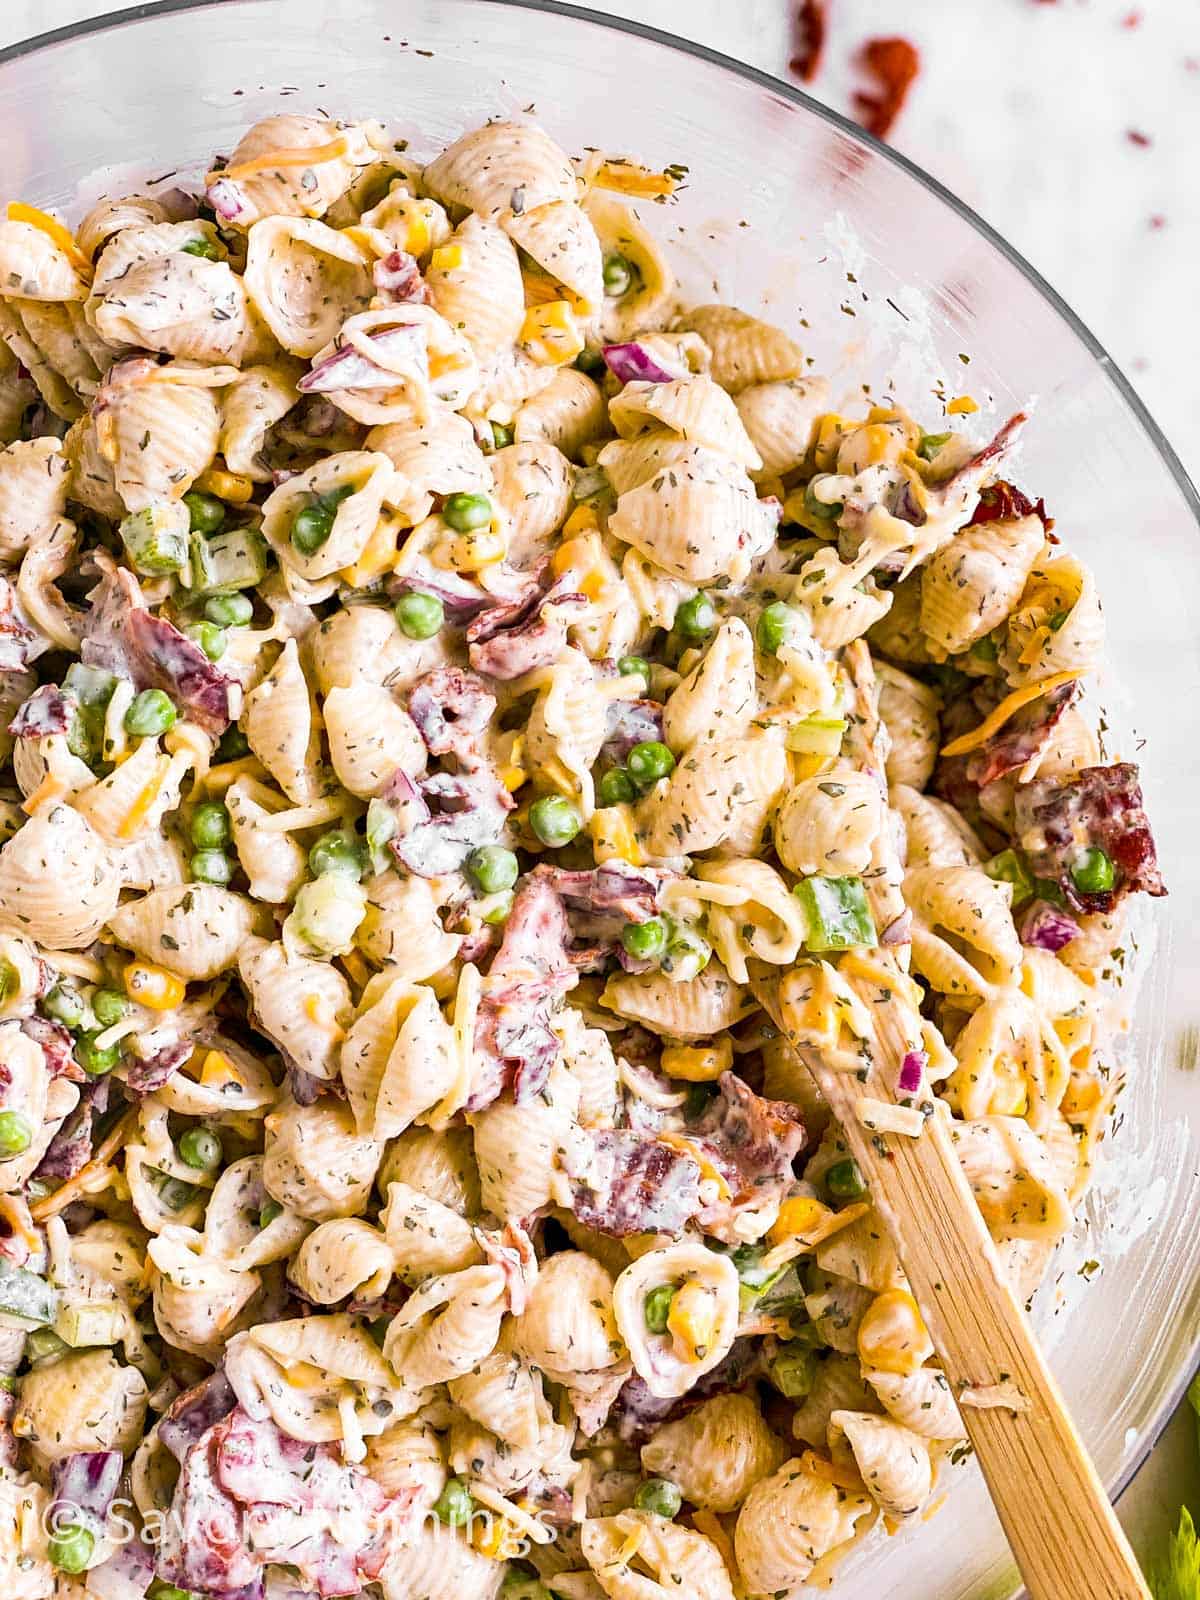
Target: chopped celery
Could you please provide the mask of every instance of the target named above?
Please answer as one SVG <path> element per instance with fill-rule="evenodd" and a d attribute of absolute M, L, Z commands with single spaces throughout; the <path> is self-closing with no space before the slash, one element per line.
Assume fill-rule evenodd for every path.
<path fill-rule="evenodd" d="M 1036 890 L 1035 879 L 1018 853 L 1012 849 L 1006 849 L 984 863 L 984 872 L 994 880 L 1011 884 L 1013 889 L 1012 906 L 1015 910 L 1034 897 Z"/>
<path fill-rule="evenodd" d="M 230 529 L 207 538 L 194 533 L 191 540 L 191 588 L 203 595 L 230 593 L 257 586 L 265 578 L 268 567 L 268 546 L 262 536 L 251 527 Z"/>
<path fill-rule="evenodd" d="M 294 907 L 285 924 L 285 930 L 298 939 L 310 952 L 325 956 L 345 954 L 352 948 L 354 934 L 366 913 L 367 904 L 365 891 L 355 879 L 344 873 L 328 873 L 302 886 L 295 898 Z"/>
<path fill-rule="evenodd" d="M 73 1348 L 112 1346 L 121 1335 L 124 1321 L 120 1308 L 115 1302 L 77 1302 L 62 1306 L 54 1323 L 54 1331 L 65 1344 Z"/>
<path fill-rule="evenodd" d="M 0 1256 L 0 1325 L 27 1329 L 47 1326 L 53 1323 L 58 1309 L 59 1299 L 56 1291 L 43 1277 L 11 1264 Z"/>
<path fill-rule="evenodd" d="M 70 1347 L 59 1336 L 48 1327 L 38 1327 L 29 1332 L 26 1340 L 24 1354 L 32 1369 L 44 1363 L 61 1357 Z"/>
<path fill-rule="evenodd" d="M 877 945 L 877 936 L 862 880 L 858 876 L 836 877 L 815 876 L 800 881 L 793 891 L 803 906 L 808 924 L 807 948 L 814 952 Z"/>
<path fill-rule="evenodd" d="M 786 738 L 787 749 L 794 752 L 822 756 L 835 756 L 840 752 L 842 738 L 847 727 L 846 719 L 838 717 L 825 717 L 814 715 L 788 727 Z"/>
<path fill-rule="evenodd" d="M 816 1373 L 816 1363 L 813 1351 L 804 1341 L 789 1341 L 780 1345 L 768 1364 L 768 1378 L 784 1397 L 791 1400 L 801 1400 L 809 1394 L 814 1384 Z"/>
<path fill-rule="evenodd" d="M 119 532 L 132 566 L 141 574 L 151 576 L 169 575 L 180 572 L 187 564 L 190 520 L 187 507 L 178 502 L 153 506 L 127 516 L 120 524 Z"/>
<path fill-rule="evenodd" d="M 385 847 L 396 831 L 398 823 L 395 813 L 381 800 L 373 797 L 368 804 L 366 819 L 366 842 L 370 853 L 372 870 L 377 873 L 385 870 L 391 858 Z"/>
<path fill-rule="evenodd" d="M 106 707 L 119 681 L 116 675 L 101 668 L 89 666 L 79 662 L 73 662 L 68 668 L 62 683 L 63 692 L 71 696 L 82 706 L 95 706 Z"/>

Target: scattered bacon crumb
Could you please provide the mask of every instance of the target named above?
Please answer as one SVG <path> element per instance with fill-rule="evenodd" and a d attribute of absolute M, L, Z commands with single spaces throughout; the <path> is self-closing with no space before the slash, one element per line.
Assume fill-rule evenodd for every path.
<path fill-rule="evenodd" d="M 1148 224 L 1151 229 L 1155 231 L 1162 230 L 1166 225 L 1167 220 L 1164 214 L 1152 214 L 1148 220 Z"/>
<path fill-rule="evenodd" d="M 1190 73 L 1195 73 L 1200 71 L 1200 57 L 1189 56 L 1184 59 L 1184 69 Z"/>
<path fill-rule="evenodd" d="M 827 0 L 802 0 L 797 14 L 796 27 L 797 53 L 789 63 L 791 70 L 797 74 L 804 83 L 812 83 L 816 78 L 821 65 L 826 39 L 827 23 L 826 6 Z"/>
<path fill-rule="evenodd" d="M 1131 30 L 1138 28 L 1141 24 L 1143 20 L 1143 15 L 1141 11 L 1137 10 L 1132 10 L 1123 17 L 1122 22 L 1122 27 L 1126 29 Z"/>
<path fill-rule="evenodd" d="M 868 40 L 860 54 L 860 63 L 879 85 L 880 91 L 877 95 L 856 90 L 854 100 L 857 119 L 866 130 L 881 140 L 886 138 L 901 111 L 920 66 L 919 53 L 913 44 L 901 37 L 887 37 Z"/>
<path fill-rule="evenodd" d="M 1136 129 L 1128 129 L 1126 133 L 1126 137 L 1128 141 L 1138 147 L 1143 148 L 1151 146 L 1152 140 L 1150 136 L 1143 131 Z"/>

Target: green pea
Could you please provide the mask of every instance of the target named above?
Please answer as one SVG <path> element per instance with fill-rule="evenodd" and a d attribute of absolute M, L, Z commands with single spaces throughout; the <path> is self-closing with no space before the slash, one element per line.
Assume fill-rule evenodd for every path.
<path fill-rule="evenodd" d="M 130 1013 L 131 1003 L 125 995 L 116 989 L 100 988 L 92 996 L 92 1008 L 97 1021 L 104 1029 L 118 1024 Z"/>
<path fill-rule="evenodd" d="M 224 629 L 207 620 L 189 626 L 186 630 L 187 636 L 193 640 L 210 660 L 214 662 L 220 659 L 226 652 L 228 641 Z"/>
<path fill-rule="evenodd" d="M 315 501 L 301 508 L 295 515 L 290 532 L 290 540 L 293 546 L 301 555 L 308 556 L 314 554 L 330 537 L 336 512 L 326 505 Z"/>
<path fill-rule="evenodd" d="M 600 806 L 605 807 L 633 801 L 636 797 L 637 791 L 632 779 L 624 768 L 616 767 L 605 772 L 600 779 L 597 788 L 597 796 Z"/>
<path fill-rule="evenodd" d="M 579 832 L 582 825 L 582 819 L 578 810 L 571 802 L 561 796 L 551 795 L 540 797 L 530 806 L 529 821 L 532 831 L 541 843 L 552 848 L 559 848 L 571 842 Z"/>
<path fill-rule="evenodd" d="M 249 597 L 240 593 L 224 595 L 212 595 L 205 601 L 204 612 L 206 620 L 222 628 L 247 626 L 253 618 L 253 604 Z"/>
<path fill-rule="evenodd" d="M 494 450 L 500 450 L 511 445 L 514 440 L 514 430 L 512 426 L 492 421 L 491 426 L 493 445 Z"/>
<path fill-rule="evenodd" d="M 181 248 L 182 253 L 186 253 L 193 256 L 215 261 L 223 259 L 223 254 L 220 247 L 213 241 L 206 238 L 188 240 Z"/>
<path fill-rule="evenodd" d="M 196 1187 L 184 1181 L 165 1174 L 159 1174 L 157 1182 L 158 1193 L 164 1207 L 174 1212 L 182 1211 L 194 1201 L 200 1191 Z"/>
<path fill-rule="evenodd" d="M 669 775 L 676 765 L 675 757 L 667 746 L 659 741 L 644 741 L 633 746 L 627 757 L 627 770 L 634 783 L 640 788 L 648 788 L 656 782 Z"/>
<path fill-rule="evenodd" d="M 44 998 L 42 1004 L 47 1015 L 70 1029 L 78 1028 L 85 1018 L 87 1011 L 86 1002 L 76 989 L 60 982 L 54 986 Z"/>
<path fill-rule="evenodd" d="M 193 853 L 189 865 L 193 881 L 224 887 L 231 881 L 233 870 L 229 857 L 224 851 L 217 849 L 203 849 Z"/>
<path fill-rule="evenodd" d="M 48 1541 L 47 1552 L 51 1564 L 63 1572 L 74 1575 L 83 1572 L 92 1556 L 95 1546 L 95 1537 L 91 1531 L 79 1524 L 71 1524 L 53 1533 Z"/>
<path fill-rule="evenodd" d="M 457 532 L 466 533 L 490 526 L 494 512 L 492 501 L 487 494 L 479 492 L 460 492 L 448 497 L 442 509 L 442 516 L 446 523 Z"/>
<path fill-rule="evenodd" d="M 245 758 L 250 752 L 249 742 L 242 730 L 235 725 L 231 725 L 219 741 L 216 750 L 216 756 L 220 762 L 229 762 Z"/>
<path fill-rule="evenodd" d="M 643 922 L 627 924 L 622 930 L 621 937 L 623 947 L 634 958 L 640 960 L 653 960 L 660 956 L 666 948 L 668 935 L 666 924 L 661 918 L 652 917 Z"/>
<path fill-rule="evenodd" d="M 192 815 L 190 832 L 193 843 L 201 850 L 219 849 L 228 843 L 231 837 L 231 825 L 229 812 L 224 804 L 213 801 L 200 804 Z"/>
<path fill-rule="evenodd" d="M 670 1520 L 677 1515 L 682 1505 L 682 1494 L 678 1486 L 669 1480 L 660 1478 L 650 1478 L 640 1485 L 635 1495 L 634 1504 L 636 1509 L 652 1513 Z"/>
<path fill-rule="evenodd" d="M 180 1159 L 189 1167 L 204 1171 L 215 1171 L 220 1167 L 223 1155 L 222 1143 L 218 1134 L 208 1128 L 194 1127 L 184 1132 L 179 1141 L 178 1148 Z"/>
<path fill-rule="evenodd" d="M 443 1523 L 452 1527 L 463 1526 L 469 1522 L 474 1504 L 472 1497 L 465 1483 L 460 1478 L 450 1478 L 433 1508 L 434 1515 Z"/>
<path fill-rule="evenodd" d="M 817 498 L 814 492 L 814 485 L 821 480 L 814 478 L 806 485 L 804 499 L 804 509 L 811 518 L 821 521 L 834 521 L 840 516 L 844 508 L 842 502 L 827 503 Z"/>
<path fill-rule="evenodd" d="M 618 664 L 618 671 L 621 676 L 641 676 L 649 682 L 650 670 L 650 664 L 644 657 L 633 655 L 620 657 Z"/>
<path fill-rule="evenodd" d="M 33 1136 L 33 1128 L 29 1120 L 19 1111 L 9 1110 L 0 1112 L 0 1158 L 9 1158 L 20 1154 L 29 1148 Z"/>
<path fill-rule="evenodd" d="M 215 533 L 223 526 L 226 516 L 226 505 L 218 498 L 210 494 L 193 490 L 183 495 L 183 503 L 189 512 L 190 530 L 206 536 Z"/>
<path fill-rule="evenodd" d="M 605 258 L 603 265 L 603 284 L 606 295 L 616 298 L 620 298 L 627 294 L 633 285 L 636 269 L 627 257 L 619 253 L 613 253 Z"/>
<path fill-rule="evenodd" d="M 467 859 L 466 870 L 478 888 L 485 894 L 493 894 L 512 888 L 518 878 L 519 866 L 515 853 L 501 846 L 489 845 L 475 850 Z"/>
<path fill-rule="evenodd" d="M 831 1196 L 838 1199 L 853 1200 L 860 1198 L 867 1190 L 867 1184 L 854 1158 L 847 1158 L 829 1166 L 825 1175 L 825 1187 Z"/>
<path fill-rule="evenodd" d="M 765 655 L 775 655 L 781 646 L 788 642 L 794 634 L 799 618 L 795 609 L 783 602 L 773 602 L 760 613 L 756 627 L 756 642 Z"/>
<path fill-rule="evenodd" d="M 695 1083 L 688 1086 L 684 1107 L 685 1118 L 690 1122 L 699 1119 L 705 1112 L 717 1091 L 708 1083 Z"/>
<path fill-rule="evenodd" d="M 283 1206 L 278 1202 L 272 1199 L 263 1203 L 258 1214 L 258 1224 L 261 1229 L 265 1229 L 272 1222 L 283 1214 Z"/>
<path fill-rule="evenodd" d="M 153 737 L 169 731 L 177 720 L 177 711 L 169 697 L 162 689 L 147 689 L 137 694 L 124 715 L 124 729 L 134 737 Z"/>
<path fill-rule="evenodd" d="M 120 1056 L 119 1046 L 98 1047 L 95 1042 L 96 1035 L 92 1033 L 83 1033 L 76 1039 L 74 1048 L 76 1057 L 82 1069 L 91 1076 L 104 1076 L 113 1070 L 118 1063 Z"/>
<path fill-rule="evenodd" d="M 694 642 L 707 638 L 716 627 L 717 615 L 714 604 L 705 593 L 701 592 L 685 600 L 677 609 L 674 620 L 675 629 L 683 639 Z"/>
<path fill-rule="evenodd" d="M 1077 890 L 1083 894 L 1100 894 L 1112 890 L 1116 880 L 1116 871 L 1113 861 L 1102 848 L 1092 847 L 1084 851 L 1071 867 L 1071 876 Z"/>
<path fill-rule="evenodd" d="M 486 924 L 492 926 L 501 924 L 506 921 L 511 912 L 514 899 L 513 891 L 501 891 L 492 897 L 492 902 L 482 914 L 482 921 Z"/>
<path fill-rule="evenodd" d="M 603 374 L 606 369 L 605 363 L 599 350 L 591 347 L 586 347 L 575 360 L 573 364 L 576 369 L 597 378 Z"/>
<path fill-rule="evenodd" d="M 662 1284 L 649 1291 L 644 1300 L 643 1311 L 645 1323 L 650 1332 L 663 1335 L 667 1330 L 669 1310 L 675 1294 L 675 1286 L 670 1284 Z"/>
<path fill-rule="evenodd" d="M 403 595 L 397 602 L 394 608 L 395 619 L 402 632 L 408 637 L 415 640 L 427 639 L 437 634 L 443 626 L 445 613 L 443 603 L 437 596 L 418 592 Z"/>
<path fill-rule="evenodd" d="M 319 838 L 309 851 L 309 868 L 316 878 L 329 873 L 340 874 L 360 880 L 365 867 L 363 846 L 358 837 L 348 830 L 332 830 Z"/>

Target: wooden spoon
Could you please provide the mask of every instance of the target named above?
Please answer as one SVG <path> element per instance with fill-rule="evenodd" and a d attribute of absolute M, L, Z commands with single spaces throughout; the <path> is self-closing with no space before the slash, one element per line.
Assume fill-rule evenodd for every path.
<path fill-rule="evenodd" d="M 841 1125 L 848 1145 L 870 1187 L 871 1199 L 889 1232 L 954 1395 L 995 1396 L 995 1405 L 961 1404 L 962 1419 L 1032 1600 L 1150 1600 L 1150 1595 L 1127 1540 L 1020 1306 L 1013 1294 L 952 1142 L 947 1119 L 932 1115 L 919 1138 L 869 1131 L 856 1115 L 855 1104 L 863 1089 L 854 1074 L 832 1069 L 813 1045 L 801 1008 L 799 976 L 760 966 L 750 979 L 753 992 L 813 1079 Z M 862 992 L 869 1005 L 879 997 Z"/>

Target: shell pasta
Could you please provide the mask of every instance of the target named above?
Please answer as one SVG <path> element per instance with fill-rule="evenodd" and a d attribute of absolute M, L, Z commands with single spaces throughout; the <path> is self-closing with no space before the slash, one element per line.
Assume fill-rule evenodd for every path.
<path fill-rule="evenodd" d="M 761 973 L 782 977 L 800 1046 L 854 1077 L 862 1124 L 912 1138 L 943 1117 L 1016 1294 L 1031 1295 L 1073 1222 L 1121 1080 L 1107 1026 L 1129 895 L 1165 893 L 1134 765 L 1106 761 L 1082 687 L 1103 652 L 1103 616 L 1092 576 L 1013 477 L 1023 415 L 985 429 L 965 403 L 860 405 L 840 413 L 797 338 L 743 307 L 686 302 L 655 225 L 682 177 L 589 149 L 575 158 L 530 121 L 490 120 L 420 162 L 382 126 L 319 113 L 266 117 L 188 191 L 104 195 L 76 228 L 17 200 L 0 223 L 0 1288 L 0 1566 L 20 1600 L 346 1596 L 445 1600 L 800 1600 L 856 1542 L 921 1518 L 964 1431 L 952 1389 L 845 1133 L 754 996 Z M 138 1552 L 118 1532 L 117 1507 L 136 1512 Z"/>

